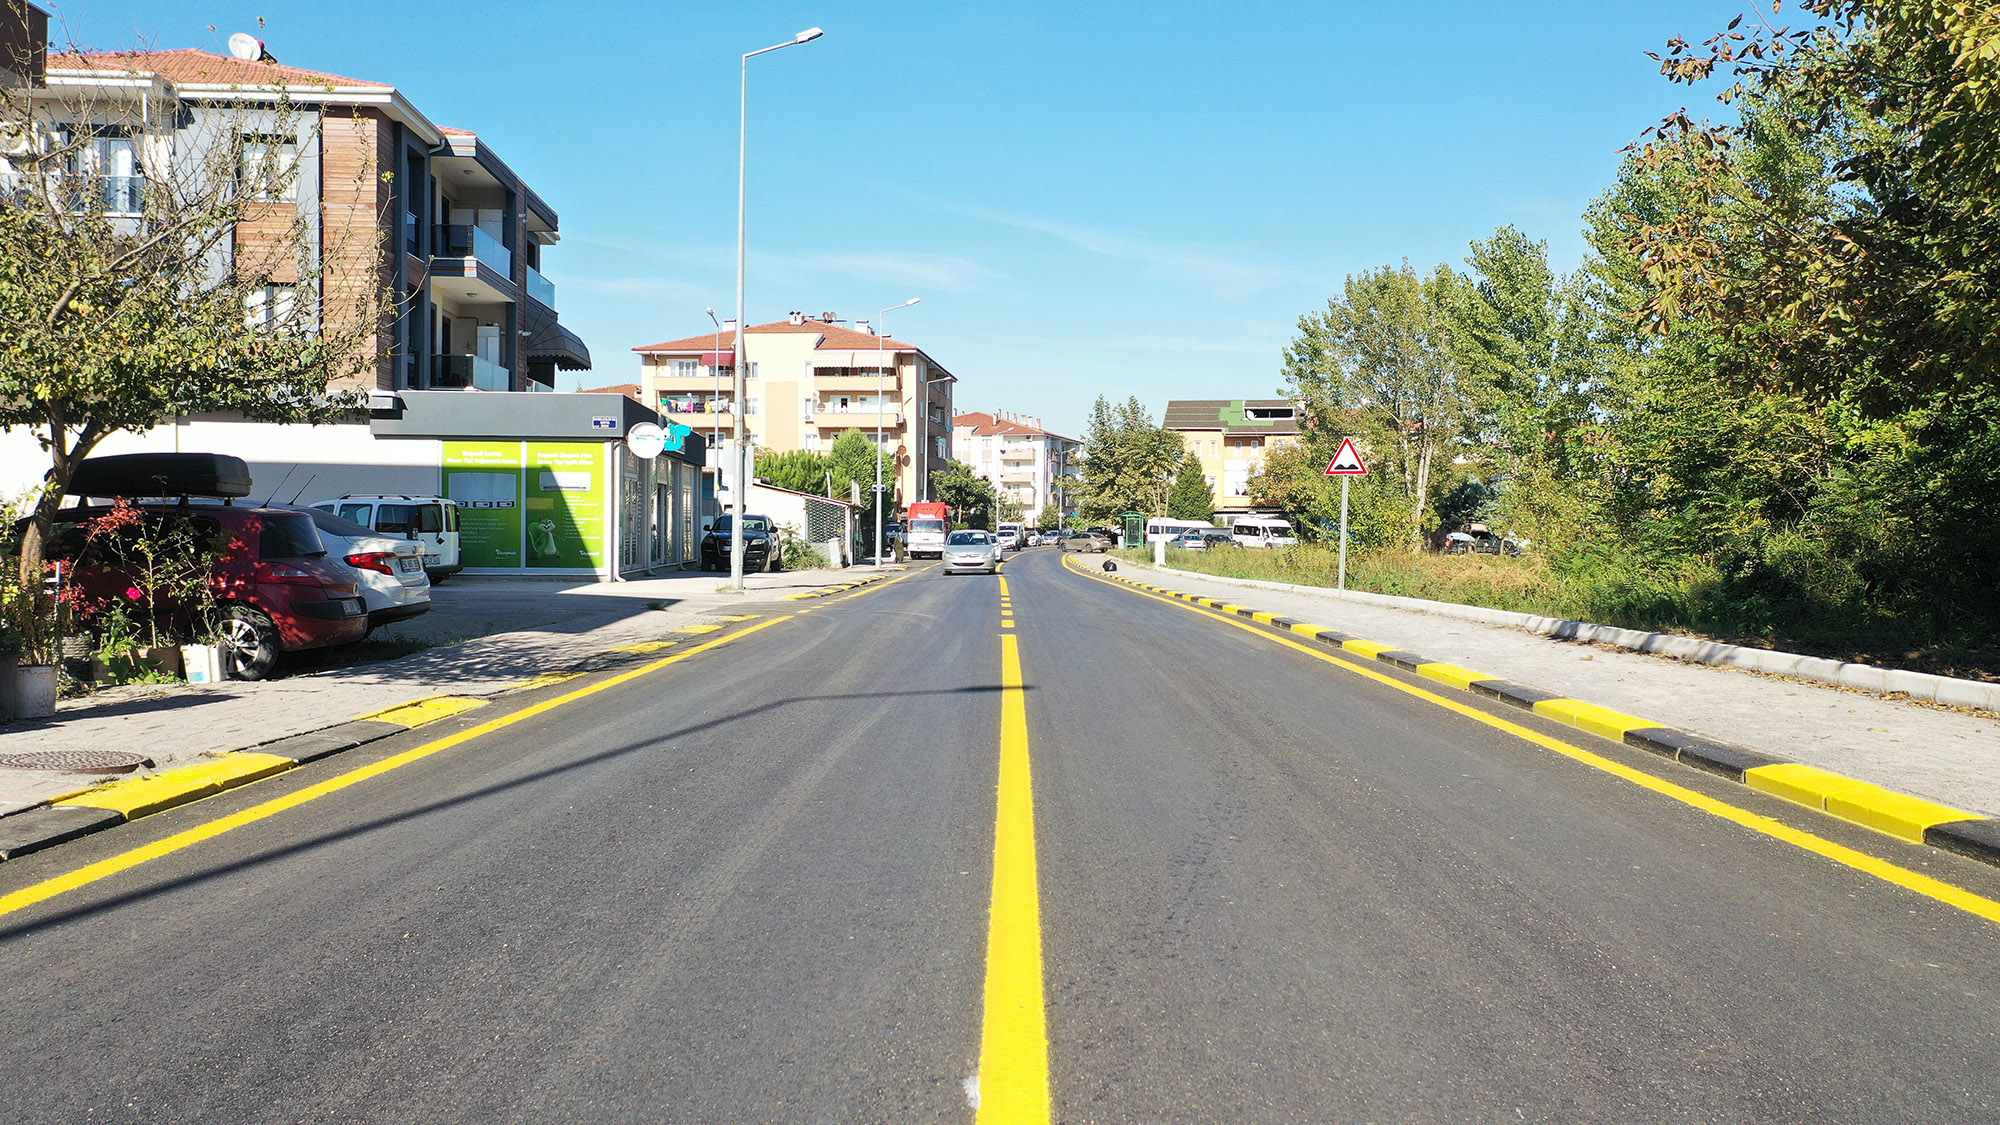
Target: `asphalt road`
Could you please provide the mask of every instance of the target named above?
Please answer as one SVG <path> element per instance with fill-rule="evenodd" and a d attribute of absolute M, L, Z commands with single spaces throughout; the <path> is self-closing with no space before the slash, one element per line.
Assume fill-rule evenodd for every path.
<path fill-rule="evenodd" d="M 0 917 L 0 1121 L 401 1121 L 964 1122 L 993 1004 L 1022 998 L 987 979 L 1003 703 L 1026 704 L 1051 1118 L 1061 1122 L 2000 1121 L 2000 926 L 1680 803 L 1248 630 L 1070 572 L 1043 549 L 1006 564 L 1013 627 L 1004 627 L 1000 579 L 921 572 L 835 600 L 756 606 L 755 633 Z M 471 726 L 517 704 L 501 704 L 0 867 L 0 894 L 57 877 Z M 2000 897 L 1994 872 L 1788 810 L 1757 795 L 1596 744 L 1589 748 L 1969 888 Z M 1004 689 L 1001 636 L 1015 637 L 1023 684 Z M 1021 1120 L 989 1100 L 986 1120 Z"/>

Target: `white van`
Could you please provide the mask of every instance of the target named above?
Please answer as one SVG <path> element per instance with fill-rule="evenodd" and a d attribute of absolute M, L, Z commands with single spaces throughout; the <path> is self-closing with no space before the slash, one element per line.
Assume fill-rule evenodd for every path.
<path fill-rule="evenodd" d="M 1284 547 L 1293 545 L 1297 542 L 1287 520 L 1275 517 L 1239 517 L 1232 524 L 1232 537 L 1237 545 L 1248 547 Z"/>
<path fill-rule="evenodd" d="M 1145 527 L 1145 542 L 1171 541 L 1189 530 L 1212 530 L 1212 525 L 1205 521 L 1175 519 L 1162 517 L 1148 518 Z"/>
<path fill-rule="evenodd" d="M 1020 551 L 1025 545 L 1025 524 L 1018 522 L 1003 522 L 998 525 L 996 536 L 1002 544 L 1004 550 Z"/>
<path fill-rule="evenodd" d="M 462 570 L 458 504 L 454 501 L 440 496 L 385 495 L 369 496 L 347 495 L 336 500 L 313 503 L 311 507 L 334 514 L 384 534 L 418 541 L 423 550 L 425 570 L 434 583 Z"/>

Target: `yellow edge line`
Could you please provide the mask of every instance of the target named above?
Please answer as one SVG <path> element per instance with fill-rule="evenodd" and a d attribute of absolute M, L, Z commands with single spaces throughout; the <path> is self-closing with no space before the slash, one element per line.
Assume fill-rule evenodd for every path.
<path fill-rule="evenodd" d="M 978 1125 L 1046 1124 L 1051 1119 L 1033 799 L 1026 711 L 1017 637 L 1003 634 L 1000 756 L 991 906 L 987 950 L 982 1042 L 980 1056 Z"/>
<path fill-rule="evenodd" d="M 1614 761 L 1392 677 L 1277 636 L 1233 618 L 1191 610 L 1201 616 L 1241 629 L 1442 707 L 1689 806 L 1987 920 L 2000 923 L 2000 903 L 1807 832 L 1770 817 L 1745 810 Z M 1134 591 L 1139 596 L 1186 609 L 1174 600 Z"/>
<path fill-rule="evenodd" d="M 790 619 L 788 614 L 765 621 L 610 678 L 489 721 L 313 785 L 36 884 L 0 897 L 1 917 L 275 815 L 451 748 L 645 675 Z"/>

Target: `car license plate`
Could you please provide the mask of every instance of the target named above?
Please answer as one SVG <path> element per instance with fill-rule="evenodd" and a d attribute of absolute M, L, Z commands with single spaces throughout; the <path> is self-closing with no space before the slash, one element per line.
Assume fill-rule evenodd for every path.
<path fill-rule="evenodd" d="M 421 568 L 420 560 L 407 556 L 398 559 L 398 570 L 403 573 L 413 573 Z"/>

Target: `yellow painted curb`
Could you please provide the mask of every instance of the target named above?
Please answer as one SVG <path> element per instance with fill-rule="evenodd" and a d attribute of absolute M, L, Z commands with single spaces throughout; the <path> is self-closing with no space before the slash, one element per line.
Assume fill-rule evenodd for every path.
<path fill-rule="evenodd" d="M 704 634 L 711 633 L 721 630 L 724 626 L 716 624 L 695 624 L 679 628 L 674 632 L 688 634 Z"/>
<path fill-rule="evenodd" d="M 1536 713 L 1621 743 L 1626 732 L 1635 729 L 1661 727 L 1665 725 L 1656 721 L 1641 718 L 1582 701 L 1571 699 L 1538 701 L 1532 710 Z"/>
<path fill-rule="evenodd" d="M 727 622 L 737 622 L 754 620 L 758 619 L 758 615 L 733 615 L 719 618 L 720 621 Z"/>
<path fill-rule="evenodd" d="M 1341 643 L 1344 649 L 1367 657 L 1373 658 L 1382 652 L 1391 650 L 1393 646 L 1360 639 L 1352 639 Z"/>
<path fill-rule="evenodd" d="M 583 674 L 579 672 L 551 672 L 541 674 L 515 685 L 507 690 L 514 691 L 521 691 L 556 685 L 579 677 Z"/>
<path fill-rule="evenodd" d="M 297 766 L 294 760 L 271 754 L 239 753 L 206 762 L 166 771 L 156 776 L 116 782 L 94 791 L 50 803 L 54 805 L 103 809 L 119 812 L 130 820 L 188 803 Z"/>
<path fill-rule="evenodd" d="M 1295 624 L 1290 627 L 1292 632 L 1311 638 L 1316 638 L 1323 632 L 1328 631 L 1321 627 L 1307 624 Z"/>
<path fill-rule="evenodd" d="M 414 728 L 467 711 L 483 705 L 483 701 L 464 697 L 438 696 L 398 705 L 356 717 L 357 721 L 362 720 L 384 721 Z"/>
<path fill-rule="evenodd" d="M 634 654 L 647 654 L 671 647 L 678 642 L 666 641 L 650 641 L 636 643 L 610 648 L 608 652 Z"/>
<path fill-rule="evenodd" d="M 1490 675 L 1447 663 L 1438 662 L 1419 665 L 1417 671 L 1419 675 L 1436 680 L 1462 690 L 1468 690 L 1473 682 L 1498 678 Z"/>
<path fill-rule="evenodd" d="M 1275 615 L 1259 611 L 1251 613 L 1251 620 L 1268 625 L 1275 624 Z"/>
<path fill-rule="evenodd" d="M 1744 772 L 1744 782 L 1751 788 L 1816 809 L 1824 810 L 1829 795 L 1863 786 L 1867 783 L 1822 769 L 1795 763 L 1782 763 L 1773 765 L 1754 767 Z"/>
<path fill-rule="evenodd" d="M 1913 843 L 1925 843 L 1925 829 L 1939 823 L 1980 818 L 1974 814 L 1911 796 L 1870 785 L 1831 794 L 1826 799 L 1825 812 Z"/>

